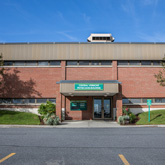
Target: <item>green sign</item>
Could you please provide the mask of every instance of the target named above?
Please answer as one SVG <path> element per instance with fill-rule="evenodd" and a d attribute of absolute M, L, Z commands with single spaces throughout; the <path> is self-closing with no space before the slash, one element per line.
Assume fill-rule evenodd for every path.
<path fill-rule="evenodd" d="M 88 90 L 86 91 L 92 90 L 99 91 L 103 90 L 103 85 L 104 87 L 103 83 L 75 83 L 75 90 Z"/>
<path fill-rule="evenodd" d="M 152 104 L 152 100 L 151 99 L 147 99 L 148 111 L 148 122 L 150 122 L 150 107 Z"/>
<path fill-rule="evenodd" d="M 87 110 L 87 101 L 85 100 L 74 100 L 70 101 L 70 110 Z"/>
<path fill-rule="evenodd" d="M 152 105 L 152 100 L 151 99 L 147 99 L 147 104 L 148 106 Z"/>

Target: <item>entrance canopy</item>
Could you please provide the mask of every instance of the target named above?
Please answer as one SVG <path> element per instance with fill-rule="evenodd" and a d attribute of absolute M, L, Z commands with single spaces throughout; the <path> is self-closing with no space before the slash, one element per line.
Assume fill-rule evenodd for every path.
<path fill-rule="evenodd" d="M 60 93 L 64 95 L 65 96 L 112 96 L 119 92 L 119 89 L 118 84 L 120 84 L 121 83 L 116 80 L 62 80 L 56 84 L 60 84 Z"/>

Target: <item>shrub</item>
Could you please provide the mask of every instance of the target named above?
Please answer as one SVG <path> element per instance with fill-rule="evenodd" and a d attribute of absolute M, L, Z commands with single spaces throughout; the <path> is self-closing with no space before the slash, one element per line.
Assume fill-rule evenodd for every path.
<path fill-rule="evenodd" d="M 122 111 L 123 109 L 123 114 L 128 115 L 129 115 L 130 111 L 130 109 L 125 106 L 123 106 Z"/>
<path fill-rule="evenodd" d="M 49 101 L 48 100 L 46 104 L 44 104 L 42 103 L 39 108 L 38 111 L 39 114 L 43 115 L 47 115 L 47 113 L 52 114 L 52 113 L 56 113 L 56 105 Z"/>
<path fill-rule="evenodd" d="M 129 115 L 130 121 L 130 123 L 134 123 L 134 122 L 136 118 L 136 117 L 131 111 Z"/>
<path fill-rule="evenodd" d="M 41 104 L 38 110 L 38 114 L 39 112 L 42 116 L 44 123 L 48 125 L 58 125 L 60 121 L 59 117 L 55 115 L 57 114 L 55 114 L 56 112 L 56 105 L 49 101 L 48 100 L 46 104 Z"/>
<path fill-rule="evenodd" d="M 123 116 L 119 116 L 118 121 L 119 124 L 124 124 L 122 125 L 126 124 L 126 120 L 129 120 L 129 116 L 127 115 Z"/>
<path fill-rule="evenodd" d="M 123 106 L 123 114 L 127 115 L 128 117 L 129 115 L 130 123 L 134 123 L 134 122 L 136 118 L 136 117 L 131 111 L 130 113 L 130 109 L 125 106 Z"/>

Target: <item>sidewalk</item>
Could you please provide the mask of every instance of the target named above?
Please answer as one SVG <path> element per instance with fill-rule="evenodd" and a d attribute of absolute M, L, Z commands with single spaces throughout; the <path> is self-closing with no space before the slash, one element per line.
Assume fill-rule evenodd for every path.
<path fill-rule="evenodd" d="M 116 122 L 115 121 L 103 120 L 105 121 L 101 120 L 87 120 L 79 121 L 67 120 L 61 123 L 61 124 L 56 126 L 42 125 L 0 125 L 0 128 L 122 128 L 120 127 L 125 128 L 132 127 L 136 128 L 141 127 L 165 127 L 165 125 L 120 125 Z"/>

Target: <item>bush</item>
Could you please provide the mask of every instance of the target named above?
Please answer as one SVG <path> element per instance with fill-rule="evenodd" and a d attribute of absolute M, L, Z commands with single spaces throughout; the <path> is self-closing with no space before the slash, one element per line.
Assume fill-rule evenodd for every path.
<path fill-rule="evenodd" d="M 130 121 L 130 123 L 134 123 L 134 122 L 136 118 L 136 117 L 131 111 L 129 115 Z"/>
<path fill-rule="evenodd" d="M 119 124 L 121 124 L 125 125 L 126 124 L 126 120 L 129 120 L 129 116 L 127 115 L 123 116 L 119 116 L 118 121 Z"/>
<path fill-rule="evenodd" d="M 56 113 L 56 105 L 49 101 L 48 100 L 46 104 L 44 104 L 42 103 L 39 108 L 38 111 L 39 114 L 43 115 L 47 115 L 47 113 L 52 114 L 52 113 Z"/>
<path fill-rule="evenodd" d="M 131 111 L 130 113 L 130 109 L 125 106 L 123 106 L 123 114 L 127 115 L 128 117 L 129 115 L 130 123 L 134 123 L 134 122 L 136 118 L 136 117 Z"/>
<path fill-rule="evenodd" d="M 39 112 L 42 116 L 44 123 L 48 125 L 58 125 L 60 121 L 59 117 L 55 115 L 57 114 L 55 114 L 56 112 L 56 105 L 49 101 L 48 100 L 46 104 L 41 104 L 38 110 L 38 114 Z"/>
<path fill-rule="evenodd" d="M 130 114 L 130 109 L 125 106 L 124 105 L 122 111 L 123 109 L 123 114 L 128 115 Z"/>

